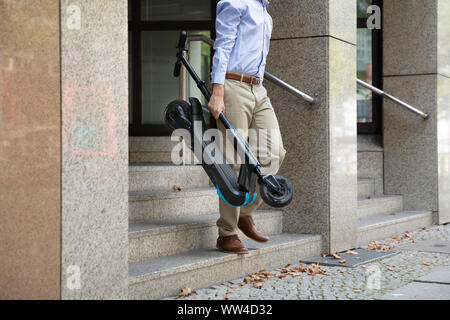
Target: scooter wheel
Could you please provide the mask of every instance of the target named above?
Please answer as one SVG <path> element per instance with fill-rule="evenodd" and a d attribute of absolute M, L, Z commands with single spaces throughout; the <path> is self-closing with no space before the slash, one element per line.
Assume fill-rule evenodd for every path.
<path fill-rule="evenodd" d="M 183 100 L 179 99 L 171 102 L 166 108 L 164 114 L 164 119 L 166 123 L 172 130 L 184 128 L 182 129 L 189 129 L 191 125 L 191 115 L 190 104 Z"/>
<path fill-rule="evenodd" d="M 289 180 L 281 176 L 275 176 L 275 178 L 281 186 L 281 192 L 277 192 L 269 188 L 263 183 L 260 184 L 260 190 L 261 196 L 264 202 L 273 207 L 279 208 L 287 206 L 291 202 L 293 198 L 293 186 Z"/>

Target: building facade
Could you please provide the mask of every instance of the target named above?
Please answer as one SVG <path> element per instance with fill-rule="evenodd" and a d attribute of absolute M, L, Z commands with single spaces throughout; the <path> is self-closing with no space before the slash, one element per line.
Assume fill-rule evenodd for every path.
<path fill-rule="evenodd" d="M 210 249 L 215 246 L 218 199 L 201 168 L 195 165 L 174 166 L 171 162 L 174 151 L 188 163 L 189 153 L 170 137 L 162 116 L 166 103 L 180 97 L 201 96 L 193 82 L 172 77 L 175 49 L 180 29 L 214 39 L 215 0 L 93 0 L 27 1 L 0 0 L 0 235 L 0 299 L 152 299 L 176 293 L 183 287 L 202 287 L 314 255 L 345 250 L 420 227 L 450 222 L 450 0 L 272 0 L 268 9 L 275 23 L 266 70 L 300 90 L 317 98 L 312 105 L 268 81 L 264 82 L 279 120 L 287 155 L 280 172 L 294 183 L 295 196 L 291 205 L 278 212 L 266 207 L 255 215 L 256 223 L 273 238 L 264 246 L 249 245 L 253 250 L 245 257 L 226 255 Z M 205 81 L 210 77 L 212 49 L 202 41 L 190 41 L 189 59 Z M 401 105 L 357 85 L 357 78 L 385 91 L 429 115 L 427 120 Z M 174 184 L 182 188 L 178 193 L 172 190 Z"/>

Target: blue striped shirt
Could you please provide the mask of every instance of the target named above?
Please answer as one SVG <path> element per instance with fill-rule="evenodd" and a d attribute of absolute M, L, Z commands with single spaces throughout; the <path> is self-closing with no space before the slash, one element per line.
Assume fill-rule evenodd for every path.
<path fill-rule="evenodd" d="M 259 77 L 262 82 L 266 63 L 266 57 L 269 51 L 270 41 L 273 25 L 272 19 L 266 10 L 270 2 L 266 0 L 222 0 L 217 5 L 216 32 L 216 40 L 214 45 L 215 53 L 213 58 L 212 79 L 212 83 L 224 84 L 226 71 L 230 71 L 247 74 Z"/>

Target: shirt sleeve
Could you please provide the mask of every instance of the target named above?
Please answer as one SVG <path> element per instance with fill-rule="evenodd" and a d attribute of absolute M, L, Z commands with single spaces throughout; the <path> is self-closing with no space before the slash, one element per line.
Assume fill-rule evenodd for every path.
<path fill-rule="evenodd" d="M 238 7 L 236 1 L 230 0 L 221 0 L 217 6 L 216 29 L 216 38 L 214 46 L 215 52 L 213 59 L 212 78 L 212 83 L 224 84 L 225 80 L 225 76 L 230 55 L 236 40 L 238 26 L 241 19 L 241 12 Z"/>

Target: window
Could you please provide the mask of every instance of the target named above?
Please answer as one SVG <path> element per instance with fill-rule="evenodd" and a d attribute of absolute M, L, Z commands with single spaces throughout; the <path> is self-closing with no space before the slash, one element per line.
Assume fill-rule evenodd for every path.
<path fill-rule="evenodd" d="M 367 19 L 369 16 L 367 10 L 370 5 L 376 5 L 382 8 L 382 0 L 357 0 L 357 11 L 358 15 L 357 24 L 357 77 L 364 81 L 372 84 L 376 87 L 382 89 L 382 30 L 370 29 L 367 26 Z M 357 110 L 358 134 L 376 134 L 381 133 L 382 98 L 374 94 L 369 90 L 358 86 L 357 91 Z"/>
<path fill-rule="evenodd" d="M 176 48 L 180 31 L 185 30 L 196 33 L 203 33 L 209 37 L 213 36 L 214 30 L 215 9 L 217 1 L 213 0 L 129 0 L 129 30 L 130 58 L 129 65 L 130 71 L 129 92 L 130 136 L 160 136 L 167 135 L 171 132 L 164 122 L 163 113 L 167 104 L 171 101 L 180 98 L 180 79 L 173 77 L 173 70 L 176 59 Z M 189 56 L 191 63 L 202 78 L 208 83 L 210 79 L 211 59 L 211 49 L 208 45 L 198 42 L 192 42 L 189 47 Z M 204 105 L 206 102 L 194 83 L 188 79 L 188 96 L 197 97 Z"/>

